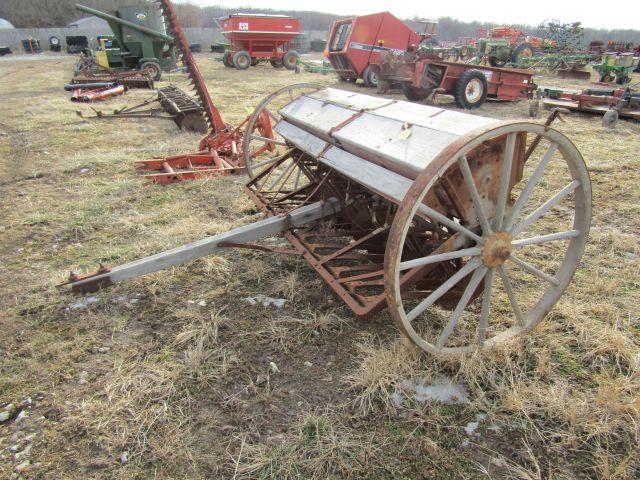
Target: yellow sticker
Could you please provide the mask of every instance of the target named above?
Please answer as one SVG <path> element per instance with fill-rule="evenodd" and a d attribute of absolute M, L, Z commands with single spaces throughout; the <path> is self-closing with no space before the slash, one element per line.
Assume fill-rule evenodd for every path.
<path fill-rule="evenodd" d="M 403 126 L 403 130 L 400 132 L 399 137 L 402 140 L 408 139 L 411 135 L 412 134 L 412 130 L 409 126 L 409 128 L 404 128 Z"/>

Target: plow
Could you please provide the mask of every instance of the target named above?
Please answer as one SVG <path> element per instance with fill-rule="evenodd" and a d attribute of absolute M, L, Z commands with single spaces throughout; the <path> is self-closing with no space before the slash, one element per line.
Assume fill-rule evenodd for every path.
<path fill-rule="evenodd" d="M 242 137 L 237 129 L 228 129 L 210 105 L 204 105 L 216 136 L 204 138 L 202 145 L 232 168 L 242 164 L 250 178 L 244 190 L 264 216 L 254 223 L 112 268 L 101 265 L 97 272 L 85 275 L 72 273 L 67 284 L 76 292 L 87 292 L 232 248 L 241 248 L 294 256 L 304 260 L 357 317 L 368 318 L 386 309 L 405 337 L 422 351 L 444 356 L 457 356 L 497 346 L 529 332 L 540 323 L 564 293 L 578 266 L 588 238 L 591 215 L 591 189 L 589 176 L 581 154 L 567 137 L 550 126 L 522 121 L 500 121 L 424 105 L 369 96 L 337 89 L 298 85 L 284 88 L 266 97 L 245 122 Z M 281 243 L 260 241 L 281 234 Z"/>

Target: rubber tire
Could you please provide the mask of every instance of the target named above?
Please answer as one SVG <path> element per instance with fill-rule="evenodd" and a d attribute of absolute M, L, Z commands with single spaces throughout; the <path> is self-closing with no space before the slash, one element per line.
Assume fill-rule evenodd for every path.
<path fill-rule="evenodd" d="M 233 61 L 231 57 L 231 51 L 227 51 L 223 54 L 222 58 L 222 62 L 226 68 L 234 68 Z"/>
<path fill-rule="evenodd" d="M 373 88 L 377 88 L 378 83 L 379 79 L 378 78 L 378 74 L 375 67 L 370 65 L 365 68 L 363 75 L 363 79 L 365 86 Z"/>
<path fill-rule="evenodd" d="M 285 68 L 289 70 L 295 70 L 299 58 L 299 54 L 296 51 L 292 50 L 287 52 L 286 52 L 283 58 L 282 62 Z"/>
<path fill-rule="evenodd" d="M 427 98 L 430 94 L 432 90 L 414 87 L 413 85 L 402 83 L 402 89 L 405 96 L 409 101 L 421 101 Z"/>
<path fill-rule="evenodd" d="M 489 63 L 492 67 L 501 68 L 505 66 L 507 62 L 507 60 L 502 61 L 497 59 L 497 57 L 488 57 L 488 61 Z"/>
<path fill-rule="evenodd" d="M 233 63 L 235 68 L 239 70 L 244 70 L 248 69 L 251 65 L 251 57 L 247 51 L 239 51 L 234 54 L 233 59 Z"/>
<path fill-rule="evenodd" d="M 454 88 L 454 97 L 457 107 L 468 109 L 478 108 L 485 102 L 488 91 L 488 83 L 484 73 L 478 70 L 467 70 L 459 77 Z M 466 87 L 473 79 L 479 79 L 483 86 L 483 91 L 481 96 L 476 102 L 472 103 L 469 102 L 466 97 Z"/>
<path fill-rule="evenodd" d="M 281 60 L 276 57 L 273 57 L 269 60 L 272 67 L 277 68 L 283 68 L 284 65 L 283 64 Z"/>
<path fill-rule="evenodd" d="M 148 69 L 151 70 L 150 74 L 151 78 L 155 81 L 159 81 L 162 76 L 162 71 L 160 66 L 157 62 L 149 61 L 150 62 L 145 62 L 140 66 L 140 70 L 144 72 Z"/>
<path fill-rule="evenodd" d="M 511 61 L 516 64 L 520 63 L 518 61 L 520 57 L 523 52 L 524 51 L 528 49 L 531 51 L 531 56 L 535 55 L 535 51 L 532 45 L 528 43 L 525 43 L 518 45 L 513 51 L 511 55 Z"/>

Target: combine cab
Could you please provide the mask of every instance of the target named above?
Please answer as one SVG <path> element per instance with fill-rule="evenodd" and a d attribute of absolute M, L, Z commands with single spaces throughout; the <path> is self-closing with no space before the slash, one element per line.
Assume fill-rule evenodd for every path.
<path fill-rule="evenodd" d="M 332 26 L 327 44 L 328 57 L 334 69 L 343 81 L 355 81 L 359 78 L 363 79 L 366 86 L 377 87 L 379 73 L 375 64 L 379 63 L 381 53 L 386 52 L 403 53 L 418 46 L 422 42 L 434 41 L 436 23 L 429 21 L 422 22 L 424 26 L 423 33 L 416 33 L 410 27 L 388 12 L 384 12 L 335 21 Z"/>

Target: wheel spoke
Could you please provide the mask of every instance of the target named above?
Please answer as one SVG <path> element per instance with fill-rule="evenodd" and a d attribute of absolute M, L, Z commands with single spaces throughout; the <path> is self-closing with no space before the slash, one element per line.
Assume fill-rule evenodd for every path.
<path fill-rule="evenodd" d="M 452 229 L 457 231 L 480 244 L 484 243 L 484 239 L 474 233 L 465 227 L 441 214 L 435 210 L 423 204 L 421 204 L 418 209 L 419 212 L 433 220 L 434 220 Z"/>
<path fill-rule="evenodd" d="M 470 261 L 457 272 L 443 283 L 440 287 L 431 293 L 428 297 L 423 300 L 412 310 L 407 315 L 407 319 L 410 323 L 418 316 L 421 314 L 441 297 L 454 286 L 463 278 L 480 266 L 481 261 L 477 258 Z"/>
<path fill-rule="evenodd" d="M 268 108 L 265 108 L 265 110 L 272 119 L 275 120 L 276 123 L 278 123 L 280 119 L 273 114 Z"/>
<path fill-rule="evenodd" d="M 558 145 L 554 143 L 550 145 L 530 179 L 518 198 L 516 202 L 507 215 L 504 225 L 504 230 L 509 230 L 513 224 L 513 222 L 528 199 L 530 195 L 542 176 L 547 165 L 557 150 Z"/>
<path fill-rule="evenodd" d="M 296 162 L 292 159 L 290 159 L 290 163 L 288 165 L 268 187 L 267 185 L 266 191 L 271 191 L 272 187 L 273 188 L 280 183 L 287 173 L 290 172 L 293 167 L 296 166 Z"/>
<path fill-rule="evenodd" d="M 543 280 L 556 286 L 561 285 L 558 279 L 542 271 L 530 264 L 516 257 L 512 254 L 509 259 L 526 271 L 531 274 Z"/>
<path fill-rule="evenodd" d="M 279 156 L 270 158 L 261 162 L 256 163 L 251 166 L 252 170 L 253 169 L 259 168 L 263 166 L 269 165 L 276 162 L 281 160 L 287 155 L 291 153 L 291 150 L 290 150 Z"/>
<path fill-rule="evenodd" d="M 513 241 L 512 246 L 520 248 L 529 245 L 540 244 L 554 241 L 563 240 L 576 237 L 580 235 L 580 230 L 570 230 L 567 231 L 544 235 Z"/>
<path fill-rule="evenodd" d="M 296 191 L 298 188 L 299 182 L 301 177 L 302 169 L 300 168 L 298 168 L 294 185 L 293 190 L 294 191 Z"/>
<path fill-rule="evenodd" d="M 572 192 L 580 185 L 580 181 L 574 180 L 551 198 L 513 228 L 511 232 L 512 236 L 515 237 L 533 223 L 540 217 L 550 210 Z"/>
<path fill-rule="evenodd" d="M 266 143 L 273 143 L 277 145 L 284 146 L 288 146 L 287 143 L 283 142 L 279 140 L 269 138 L 260 136 L 258 135 L 251 134 L 250 137 L 253 140 L 260 140 Z"/>
<path fill-rule="evenodd" d="M 484 277 L 487 269 L 484 265 L 475 270 L 455 309 L 437 341 L 436 346 L 438 349 L 442 348 L 452 333 L 480 282 Z"/>
<path fill-rule="evenodd" d="M 511 174 L 517 134 L 515 133 L 509 133 L 507 136 L 503 162 L 503 166 L 500 179 L 498 196 L 494 216 L 493 224 L 494 230 L 500 230 L 502 226 L 504 213 L 509 192 L 509 187 L 511 179 Z"/>
<path fill-rule="evenodd" d="M 489 269 L 485 277 L 485 284 L 484 288 L 480 320 L 478 326 L 477 338 L 478 342 L 478 347 L 482 349 L 485 340 L 488 323 L 488 317 L 490 312 L 491 298 L 493 286 L 495 270 L 493 269 Z"/>
<path fill-rule="evenodd" d="M 481 253 L 481 249 L 476 247 L 471 248 L 438 254 L 423 257 L 399 263 L 399 270 L 402 271 L 416 267 L 430 264 L 460 258 L 467 256 L 476 256 Z"/>
<path fill-rule="evenodd" d="M 507 294 L 513 310 L 515 314 L 517 322 L 521 327 L 525 326 L 524 316 L 523 315 L 514 293 L 513 288 L 505 268 L 504 269 L 504 265 L 498 266 L 498 271 L 502 280 L 504 288 Z"/>
<path fill-rule="evenodd" d="M 458 162 L 466 184 L 471 196 L 479 222 L 485 235 L 491 234 L 492 230 L 486 217 L 483 210 L 481 201 L 474 179 L 470 170 L 466 156 L 464 155 L 459 157 Z"/>

